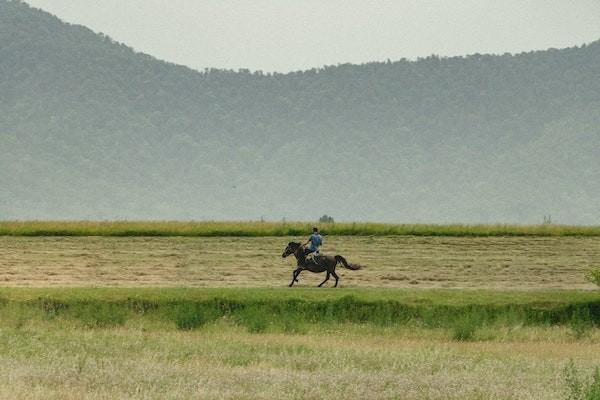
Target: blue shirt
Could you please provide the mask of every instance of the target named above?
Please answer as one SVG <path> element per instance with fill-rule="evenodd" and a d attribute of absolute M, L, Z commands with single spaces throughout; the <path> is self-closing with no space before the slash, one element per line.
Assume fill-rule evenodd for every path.
<path fill-rule="evenodd" d="M 313 250 L 317 250 L 320 245 L 321 247 L 322 241 L 322 237 L 321 235 L 317 233 L 312 233 L 309 239 L 309 249 L 315 251 Z"/>

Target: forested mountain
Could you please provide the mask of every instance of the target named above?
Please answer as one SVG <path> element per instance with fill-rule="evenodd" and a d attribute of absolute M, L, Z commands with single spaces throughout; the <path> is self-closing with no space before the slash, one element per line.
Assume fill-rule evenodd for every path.
<path fill-rule="evenodd" d="M 144 55 L 84 27 L 66 24 L 49 14 L 17 1 L 0 0 L 0 219 L 257 219 L 261 217 L 313 220 L 326 212 L 339 220 L 369 220 L 403 222 L 539 222 L 550 213 L 555 223 L 600 224 L 600 41 L 581 47 L 498 56 L 484 55 L 334 66 L 286 74 L 218 70 L 196 71 Z"/>

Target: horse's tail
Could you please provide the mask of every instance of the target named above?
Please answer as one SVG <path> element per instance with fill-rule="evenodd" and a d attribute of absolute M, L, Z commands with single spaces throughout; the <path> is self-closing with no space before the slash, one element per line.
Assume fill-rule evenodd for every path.
<path fill-rule="evenodd" d="M 347 262 L 345 258 L 340 255 L 335 255 L 336 264 L 337 263 L 341 263 L 344 268 L 352 270 L 358 270 L 362 268 L 363 268 L 363 266 L 356 264 L 351 264 Z"/>

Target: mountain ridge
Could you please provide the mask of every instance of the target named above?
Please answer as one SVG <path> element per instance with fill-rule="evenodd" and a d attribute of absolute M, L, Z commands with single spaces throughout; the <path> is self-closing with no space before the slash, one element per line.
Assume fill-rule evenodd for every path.
<path fill-rule="evenodd" d="M 44 12 L 13 1 L 0 1 L 0 116 L 0 149 L 5 149 L 0 160 L 0 211 L 3 219 L 259 219 L 314 219 L 325 213 L 341 219 L 404 222 L 539 222 L 549 213 L 560 223 L 599 224 L 598 188 L 600 165 L 595 149 L 600 149 L 600 70 L 600 41 L 580 47 L 505 55 L 480 55 L 333 66 L 286 74 L 214 70 L 199 71 L 154 59 L 80 26 L 66 24 Z"/>

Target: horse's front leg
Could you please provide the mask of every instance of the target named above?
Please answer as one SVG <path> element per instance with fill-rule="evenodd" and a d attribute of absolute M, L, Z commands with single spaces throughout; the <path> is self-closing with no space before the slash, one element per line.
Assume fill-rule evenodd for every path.
<path fill-rule="evenodd" d="M 294 282 L 298 282 L 297 278 L 299 274 L 302 270 L 300 267 L 293 271 L 293 278 L 290 284 L 289 283 L 289 287 L 292 287 L 294 283 Z"/>
<path fill-rule="evenodd" d="M 295 276 L 294 280 L 295 282 L 299 282 L 297 278 L 297 277 L 299 274 L 304 268 L 304 264 L 301 260 L 297 258 L 297 267 L 298 267 L 296 271 L 293 272 L 299 271 L 298 272 Z"/>

